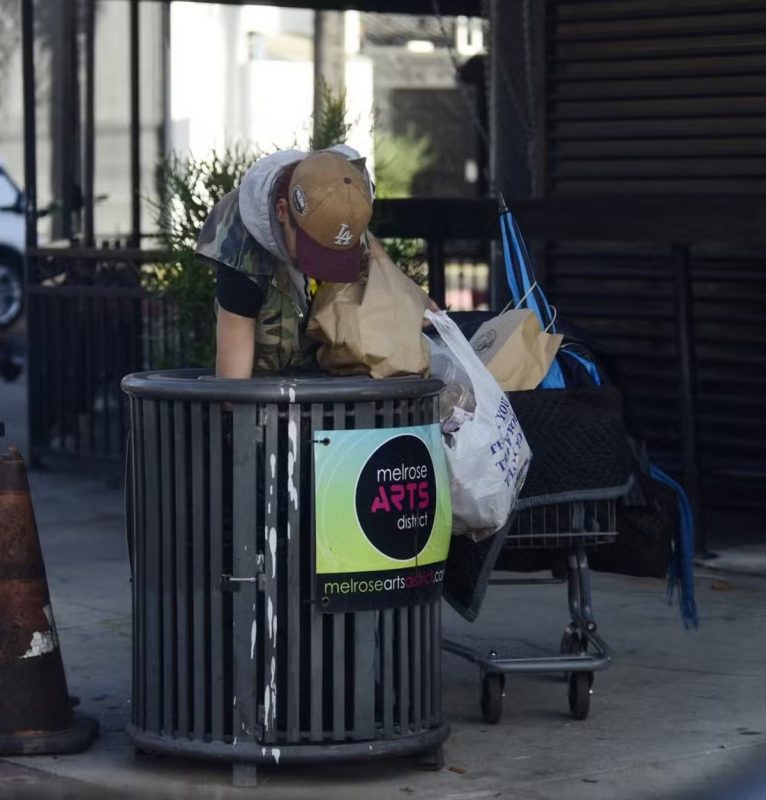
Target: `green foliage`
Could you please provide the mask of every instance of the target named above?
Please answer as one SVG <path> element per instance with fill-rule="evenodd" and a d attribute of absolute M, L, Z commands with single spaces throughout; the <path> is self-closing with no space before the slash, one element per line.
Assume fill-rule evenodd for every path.
<path fill-rule="evenodd" d="M 243 147 L 237 146 L 213 152 L 206 158 L 183 157 L 173 153 L 160 161 L 155 173 L 158 200 L 155 205 L 162 244 L 171 250 L 193 250 L 200 231 L 212 207 L 228 193 L 238 186 L 248 169 L 257 160 L 258 155 Z"/>
<path fill-rule="evenodd" d="M 320 77 L 319 86 L 319 108 L 314 119 L 314 133 L 309 142 L 310 150 L 318 150 L 325 149 L 337 144 L 345 143 L 352 126 L 346 119 L 347 115 L 347 98 L 345 90 L 334 94 L 332 88 Z"/>
<path fill-rule="evenodd" d="M 411 196 L 414 182 L 418 174 L 434 166 L 436 159 L 427 136 L 418 137 L 411 134 L 403 136 L 375 136 L 376 194 L 378 198 L 399 198 Z M 424 246 L 423 241 L 418 239 L 393 239 L 382 242 L 389 255 L 412 280 L 422 286 L 427 283 L 428 271 L 423 252 Z"/>
<path fill-rule="evenodd" d="M 411 239 L 396 238 L 384 240 L 381 242 L 389 256 L 409 278 L 422 287 L 426 286 L 428 279 L 428 266 L 424 258 L 424 242 L 419 239 Z"/>
<path fill-rule="evenodd" d="M 215 273 L 213 268 L 197 260 L 194 253 L 199 232 L 213 206 L 227 193 L 240 184 L 245 172 L 258 157 L 244 147 L 232 147 L 219 152 L 214 151 L 204 160 L 170 154 L 158 164 L 155 174 L 158 201 L 153 204 L 159 229 L 160 245 L 167 254 L 167 260 L 145 269 L 144 284 L 148 290 L 167 296 L 174 311 L 175 343 L 178 354 L 187 366 L 211 367 L 215 359 L 215 317 L 213 303 L 215 292 Z"/>
<path fill-rule="evenodd" d="M 415 179 L 420 173 L 433 167 L 436 163 L 436 156 L 431 149 L 430 141 L 427 136 L 418 137 L 410 133 L 402 136 L 380 135 L 375 137 L 376 196 L 380 198 L 401 198 L 411 196 Z"/>

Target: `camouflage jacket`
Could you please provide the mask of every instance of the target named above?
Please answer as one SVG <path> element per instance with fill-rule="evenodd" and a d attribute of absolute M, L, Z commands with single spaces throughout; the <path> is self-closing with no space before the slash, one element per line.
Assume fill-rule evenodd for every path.
<path fill-rule="evenodd" d="M 214 266 L 225 265 L 243 272 L 260 287 L 265 299 L 256 317 L 254 371 L 276 372 L 287 369 L 316 366 L 315 356 L 317 345 L 305 336 L 307 316 L 299 290 L 290 278 L 287 264 L 283 263 L 261 246 L 245 227 L 239 211 L 239 189 L 235 189 L 223 197 L 214 207 L 203 226 L 198 241 L 196 252 L 200 259 Z"/>

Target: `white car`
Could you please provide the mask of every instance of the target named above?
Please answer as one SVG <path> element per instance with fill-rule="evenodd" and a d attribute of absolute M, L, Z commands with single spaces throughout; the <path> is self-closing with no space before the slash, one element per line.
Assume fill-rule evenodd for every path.
<path fill-rule="evenodd" d="M 25 242 L 24 195 L 8 174 L 0 161 L 0 332 L 10 328 L 22 314 L 24 304 L 23 281 L 23 257 Z"/>

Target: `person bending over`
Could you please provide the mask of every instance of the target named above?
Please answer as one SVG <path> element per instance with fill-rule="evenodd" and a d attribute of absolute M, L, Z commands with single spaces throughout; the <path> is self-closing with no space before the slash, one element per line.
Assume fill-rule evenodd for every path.
<path fill-rule="evenodd" d="M 294 150 L 280 151 L 260 159 L 249 168 L 239 187 L 228 193 L 215 205 L 202 228 L 197 245 L 196 256 L 216 267 L 216 376 L 224 378 L 250 378 L 254 372 L 272 372 L 315 365 L 316 344 L 305 336 L 307 317 L 318 282 L 355 282 L 370 256 L 383 254 L 382 246 L 367 230 L 373 208 L 373 187 L 362 158 L 348 146 L 340 146 L 310 153 Z"/>

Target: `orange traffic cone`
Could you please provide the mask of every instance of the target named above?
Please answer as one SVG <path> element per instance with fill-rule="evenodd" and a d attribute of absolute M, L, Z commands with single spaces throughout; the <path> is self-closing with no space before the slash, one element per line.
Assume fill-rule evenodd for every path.
<path fill-rule="evenodd" d="M 72 703 L 68 694 L 60 649 L 51 607 L 46 577 L 24 462 L 17 449 L 11 448 L 9 455 L 0 455 L 0 755 L 69 753 L 87 749 L 98 731 L 98 721 L 72 712 Z"/>

